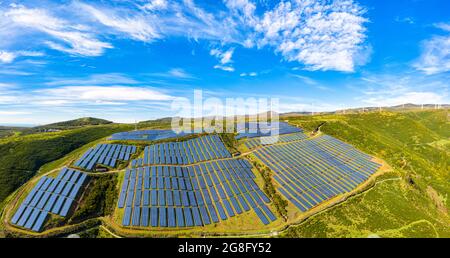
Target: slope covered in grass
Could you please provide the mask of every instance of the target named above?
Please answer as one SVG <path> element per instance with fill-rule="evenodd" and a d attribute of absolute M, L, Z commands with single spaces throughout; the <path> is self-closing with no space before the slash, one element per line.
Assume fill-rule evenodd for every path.
<path fill-rule="evenodd" d="M 362 150 L 385 160 L 393 167 L 394 171 L 378 179 L 376 184 L 370 190 L 352 198 L 340 205 L 332 208 L 307 220 L 301 224 L 290 228 L 283 236 L 322 237 L 366 237 L 370 235 L 390 237 L 430 237 L 441 236 L 450 237 L 450 221 L 448 213 L 450 206 L 450 153 L 444 148 L 437 148 L 433 143 L 449 140 L 450 134 L 450 125 L 447 111 L 443 110 L 436 111 L 395 113 L 390 112 L 342 115 L 328 115 L 312 117 L 301 117 L 289 118 L 290 122 L 312 129 L 322 122 L 327 122 L 321 127 L 321 131 L 352 144 Z"/>
<path fill-rule="evenodd" d="M 74 150 L 88 143 L 120 131 L 132 130 L 132 126 L 126 125 L 116 125 L 115 124 L 81 128 L 54 133 L 42 133 L 23 136 L 11 137 L 0 140 L 0 203 L 12 192 L 32 177 L 42 165 L 60 158 Z"/>

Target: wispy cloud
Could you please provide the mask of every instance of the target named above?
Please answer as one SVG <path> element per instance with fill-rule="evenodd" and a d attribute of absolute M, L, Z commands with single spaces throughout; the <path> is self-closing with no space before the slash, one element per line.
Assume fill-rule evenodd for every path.
<path fill-rule="evenodd" d="M 251 72 L 247 73 L 241 73 L 240 76 L 243 77 L 254 77 L 258 76 L 258 73 L 256 72 Z"/>
<path fill-rule="evenodd" d="M 196 79 L 198 78 L 194 75 L 188 72 L 184 69 L 180 68 L 171 68 L 170 70 L 163 72 L 149 73 L 145 74 L 146 76 L 153 77 L 158 77 L 171 79 L 190 80 Z"/>
<path fill-rule="evenodd" d="M 236 69 L 230 64 L 234 61 L 232 61 L 232 57 L 234 52 L 234 48 L 231 48 L 225 51 L 215 48 L 214 48 L 210 50 L 210 54 L 218 59 L 219 59 L 219 64 L 215 65 L 214 68 L 216 69 L 220 69 L 225 71 L 232 72 Z"/>
<path fill-rule="evenodd" d="M 140 15 L 136 13 L 128 14 L 123 17 L 119 16 L 115 11 L 107 8 L 97 8 L 93 6 L 81 3 L 77 3 L 76 6 L 78 7 L 90 17 L 96 21 L 100 22 L 101 24 L 119 32 L 124 33 L 128 35 L 133 39 L 141 41 L 149 42 L 153 40 L 161 37 L 157 31 L 157 29 L 152 24 L 151 19 L 148 19 L 144 16 Z"/>
<path fill-rule="evenodd" d="M 74 23 L 64 19 L 54 16 L 44 9 L 32 8 L 28 8 L 18 5 L 14 6 L 3 15 L 10 20 L 12 26 L 19 30 L 30 30 L 32 33 L 37 31 L 49 35 L 52 39 L 44 41 L 50 48 L 76 55 L 87 56 L 100 56 L 106 48 L 112 48 L 111 44 L 99 40 L 91 33 L 89 31 L 87 26 Z"/>
<path fill-rule="evenodd" d="M 40 57 L 44 56 L 44 53 L 35 51 L 25 51 L 21 50 L 23 51 L 16 51 L 12 52 L 4 51 L 0 51 L 0 62 L 7 63 L 11 63 L 17 58 L 22 56 L 25 57 Z"/>
<path fill-rule="evenodd" d="M 380 74 L 363 77 L 360 87 L 361 95 L 355 99 L 369 105 L 378 106 L 391 106 L 409 103 L 418 104 L 436 104 L 447 103 L 449 100 L 449 89 L 446 81 L 449 79 L 445 76 L 423 76 L 419 74 L 410 74 L 409 73 L 396 75 L 388 74 L 380 75 Z"/>
<path fill-rule="evenodd" d="M 45 83 L 45 85 L 52 86 L 69 86 L 92 85 L 122 85 L 124 84 L 129 85 L 138 84 L 138 81 L 123 74 L 117 73 L 108 73 L 106 74 L 95 74 L 84 77 L 71 78 L 63 77 L 47 78 L 48 82 Z"/>
<path fill-rule="evenodd" d="M 423 72 L 428 75 L 431 75 L 450 71 L 450 24 L 444 23 L 440 23 L 435 26 L 441 29 L 446 32 L 446 35 L 440 36 L 435 35 L 431 39 L 425 40 L 422 44 L 422 53 L 419 58 L 413 65 L 416 69 Z"/>
<path fill-rule="evenodd" d="M 154 0 L 141 1 L 131 4 L 127 1 L 122 1 L 111 4 L 104 2 L 96 3 L 75 1 L 68 4 L 53 4 L 58 8 L 28 8 L 20 4 L 1 10 L 8 21 L 8 38 L 15 41 L 18 36 L 28 36 L 38 32 L 46 36 L 34 44 L 44 43 L 52 49 L 80 56 L 100 56 L 108 49 L 113 48 L 114 36 L 147 43 L 171 37 L 183 37 L 188 39 L 212 41 L 212 45 L 219 45 L 228 50 L 216 55 L 220 62 L 214 68 L 234 72 L 234 67 L 230 65 L 233 52 L 237 47 L 256 48 L 269 48 L 280 54 L 286 61 L 301 63 L 306 70 L 331 70 L 353 72 L 357 66 L 367 63 L 371 52 L 370 47 L 365 42 L 365 24 L 368 20 L 364 16 L 366 10 L 352 0 L 338 1 L 283 1 L 266 10 L 257 10 L 258 3 L 248 0 L 223 0 L 224 8 L 220 11 L 203 8 L 192 0 L 177 1 Z M 1 59 L 10 61 L 11 57 L 6 55 Z"/>

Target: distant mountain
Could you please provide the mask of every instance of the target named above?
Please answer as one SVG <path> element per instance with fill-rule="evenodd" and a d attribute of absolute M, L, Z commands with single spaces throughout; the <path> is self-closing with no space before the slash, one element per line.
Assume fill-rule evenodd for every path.
<path fill-rule="evenodd" d="M 78 119 L 60 122 L 29 128 L 22 130 L 22 134 L 30 134 L 44 132 L 56 132 L 65 130 L 78 128 L 87 126 L 104 125 L 113 124 L 113 122 L 107 120 L 89 117 L 83 117 L 85 118 L 80 118 Z"/>
<path fill-rule="evenodd" d="M 47 128 L 56 127 L 75 127 L 80 126 L 95 125 L 99 125 L 110 124 L 114 122 L 102 119 L 89 117 L 83 117 L 85 118 L 80 118 L 78 119 L 60 122 L 46 125 L 42 126 L 37 126 L 43 128 L 43 127 Z"/>

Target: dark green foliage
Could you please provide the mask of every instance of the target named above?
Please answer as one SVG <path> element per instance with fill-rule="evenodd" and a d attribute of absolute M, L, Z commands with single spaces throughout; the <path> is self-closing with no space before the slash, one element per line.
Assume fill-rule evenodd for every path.
<path fill-rule="evenodd" d="M 264 191 L 272 201 L 275 207 L 278 214 L 285 219 L 287 219 L 287 210 L 288 202 L 281 197 L 276 191 L 272 181 L 271 170 L 264 166 L 264 167 L 256 162 L 253 162 L 253 166 L 258 170 L 263 178 L 264 182 L 264 186 L 263 189 Z"/>
<path fill-rule="evenodd" d="M 227 149 L 233 154 L 238 152 L 237 148 L 238 142 L 235 138 L 235 134 L 227 133 L 221 133 L 219 135 Z"/>
<path fill-rule="evenodd" d="M 58 133 L 47 133 L 16 137 L 0 141 L 0 202 L 4 200 L 8 195 L 36 174 L 37 170 L 43 165 L 47 163 L 63 157 L 72 151 L 88 143 L 99 139 L 120 131 L 130 130 L 130 126 L 118 125 L 101 126 L 89 127 L 66 131 Z"/>
<path fill-rule="evenodd" d="M 117 192 L 116 188 L 117 180 L 117 175 L 113 174 L 107 174 L 109 175 L 104 175 L 93 178 L 89 187 L 79 207 L 75 212 L 71 219 L 71 222 L 78 222 L 90 218 L 109 215 L 112 213 L 116 200 Z"/>

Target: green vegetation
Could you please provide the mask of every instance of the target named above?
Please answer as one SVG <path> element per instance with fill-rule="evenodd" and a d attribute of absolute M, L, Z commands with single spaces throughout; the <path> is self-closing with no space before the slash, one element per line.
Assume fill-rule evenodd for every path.
<path fill-rule="evenodd" d="M 238 142 L 235 138 L 235 134 L 227 133 L 221 133 L 219 135 L 222 140 L 224 144 L 230 152 L 232 154 L 240 153 L 239 152 L 237 148 Z"/>
<path fill-rule="evenodd" d="M 110 121 L 96 118 L 88 117 L 84 117 L 86 118 L 81 118 L 73 120 L 65 121 L 46 125 L 29 128 L 20 131 L 24 135 L 44 132 L 54 132 L 66 130 L 74 129 L 87 126 L 92 126 L 112 124 L 112 122 Z"/>
<path fill-rule="evenodd" d="M 450 157 L 449 152 L 441 148 L 434 147 L 432 143 L 450 139 L 450 124 L 448 118 L 448 112 L 444 110 L 433 111 L 396 113 L 390 112 L 343 115 L 327 115 L 289 118 L 290 122 L 300 125 L 309 130 L 313 129 L 319 124 L 325 122 L 320 131 L 345 141 L 368 153 L 386 160 L 393 168 L 395 172 L 378 179 L 373 188 L 307 220 L 298 226 L 292 227 L 283 235 L 290 237 L 366 237 L 372 234 L 384 237 L 450 237 L 450 219 L 448 213 L 450 206 L 450 184 Z"/>
<path fill-rule="evenodd" d="M 24 130 L 26 130 L 26 128 L 22 127 L 16 127 L 0 126 L 0 139 L 15 135 L 15 134 L 19 133 Z"/>
<path fill-rule="evenodd" d="M 116 189 L 117 179 L 117 174 L 106 174 L 99 176 L 91 176 L 93 177 L 89 187 L 84 196 L 79 207 L 75 212 L 70 221 L 75 223 L 91 218 L 110 215 L 113 212 L 118 194 Z"/>
<path fill-rule="evenodd" d="M 93 126 L 53 133 L 45 133 L 22 136 L 15 136 L 0 140 L 0 202 L 21 185 L 33 177 L 41 166 L 47 163 L 61 158 L 76 149 L 86 144 L 117 132 L 130 130 L 132 126 L 126 125 L 116 125 Z"/>
<path fill-rule="evenodd" d="M 272 201 L 274 205 L 279 216 L 280 216 L 286 220 L 287 220 L 287 208 L 288 204 L 287 200 L 283 199 L 280 194 L 277 193 L 273 184 L 272 179 L 272 173 L 270 169 L 264 166 L 264 167 L 258 163 L 257 162 L 253 162 L 253 166 L 258 170 L 262 177 L 264 181 L 264 185 L 263 189 L 264 191 Z"/>

